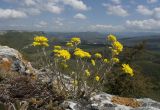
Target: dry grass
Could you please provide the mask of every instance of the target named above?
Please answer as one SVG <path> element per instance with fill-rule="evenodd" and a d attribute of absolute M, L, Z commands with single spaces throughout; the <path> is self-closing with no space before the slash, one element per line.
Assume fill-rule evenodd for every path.
<path fill-rule="evenodd" d="M 112 96 L 112 102 L 116 104 L 124 105 L 129 106 L 134 108 L 139 107 L 141 106 L 141 102 L 138 101 L 132 98 L 127 98 L 114 96 L 113 98 Z"/>
<path fill-rule="evenodd" d="M 18 74 L 20 75 L 18 76 L 16 75 L 5 78 L 1 81 L 0 82 L 0 103 L 5 104 L 5 103 L 11 107 L 10 104 L 12 104 L 12 106 L 16 106 L 17 104 L 21 107 L 25 105 L 19 103 L 26 102 L 27 104 L 27 108 L 33 110 L 35 110 L 40 109 L 45 110 L 45 108 L 50 108 L 50 110 L 63 110 L 59 107 L 58 107 L 60 103 L 64 100 L 64 97 L 57 94 L 57 92 L 52 89 L 52 87 L 46 84 L 43 84 L 40 82 L 31 78 L 30 76 L 26 76 Z M 12 74 L 10 73 L 2 73 L 5 74 Z"/>

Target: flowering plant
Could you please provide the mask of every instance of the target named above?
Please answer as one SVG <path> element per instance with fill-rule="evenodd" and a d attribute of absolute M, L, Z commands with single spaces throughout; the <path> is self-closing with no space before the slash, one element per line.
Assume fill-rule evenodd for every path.
<path fill-rule="evenodd" d="M 53 51 L 53 57 L 51 61 L 48 57 L 46 62 L 49 63 L 45 66 L 48 66 L 52 72 L 50 73 L 52 82 L 56 82 L 58 91 L 65 93 L 67 97 L 77 98 L 81 96 L 90 96 L 93 91 L 97 91 L 102 89 L 104 83 L 107 79 L 106 74 L 110 74 L 112 69 L 115 64 L 120 62 L 118 56 L 123 50 L 123 45 L 119 42 L 115 36 L 110 34 L 107 38 L 107 40 L 110 43 L 111 47 L 109 47 L 111 53 L 110 57 L 106 58 L 101 53 L 97 53 L 91 54 L 91 53 L 77 47 L 79 46 L 81 42 L 80 38 L 75 37 L 70 39 L 71 40 L 66 43 L 66 46 L 63 46 L 55 45 Z M 41 46 L 42 48 L 50 46 L 48 44 L 48 40 L 46 37 L 42 36 L 38 36 L 34 38 L 33 46 Z M 132 76 L 134 75 L 132 68 L 127 64 L 122 64 L 122 71 L 123 71 L 129 75 Z M 67 80 L 67 85 L 64 80 L 65 78 L 65 72 L 68 70 L 66 69 L 70 69 L 70 73 L 69 74 L 70 78 L 68 79 Z M 71 67 L 71 61 L 75 61 L 74 67 Z M 43 53 L 47 58 L 46 53 L 45 50 Z M 64 71 L 60 70 L 63 68 Z M 70 84 L 71 86 L 68 85 Z"/>

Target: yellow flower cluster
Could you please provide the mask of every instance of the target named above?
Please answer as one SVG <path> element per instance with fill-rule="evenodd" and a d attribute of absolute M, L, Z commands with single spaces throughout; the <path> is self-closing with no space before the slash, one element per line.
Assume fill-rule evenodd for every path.
<path fill-rule="evenodd" d="M 32 45 L 35 46 L 39 46 L 42 45 L 38 42 L 33 42 Z"/>
<path fill-rule="evenodd" d="M 86 68 L 85 73 L 88 78 L 90 75 L 90 73 L 88 69 L 87 70 Z"/>
<path fill-rule="evenodd" d="M 118 55 L 120 53 L 118 51 L 111 48 L 112 50 L 113 55 Z"/>
<path fill-rule="evenodd" d="M 96 53 L 95 56 L 97 58 L 102 58 L 102 55 L 100 53 Z"/>
<path fill-rule="evenodd" d="M 76 37 L 72 37 L 74 38 L 70 38 L 72 39 L 68 42 L 66 44 L 67 47 L 71 47 L 76 46 L 81 43 L 81 42 L 80 38 Z"/>
<path fill-rule="evenodd" d="M 122 64 L 122 68 L 123 66 L 122 70 L 126 73 L 130 74 L 132 77 L 134 75 L 133 70 L 129 65 L 130 64 Z"/>
<path fill-rule="evenodd" d="M 68 43 L 67 41 L 66 46 L 71 47 L 75 46 L 72 44 L 74 43 L 69 42 Z"/>
<path fill-rule="evenodd" d="M 34 38 L 34 42 L 31 44 L 34 46 L 43 46 L 48 47 L 49 46 L 48 41 L 48 39 L 44 36 L 37 36 L 35 37 Z"/>
<path fill-rule="evenodd" d="M 95 78 L 96 81 L 98 82 L 100 79 L 101 78 L 97 75 Z"/>
<path fill-rule="evenodd" d="M 58 52 L 61 48 L 61 46 L 57 45 L 55 46 L 54 47 L 53 53 L 54 51 L 54 53 Z"/>
<path fill-rule="evenodd" d="M 92 58 L 91 63 L 94 67 L 96 64 L 95 65 L 95 60 L 94 61 Z"/>
<path fill-rule="evenodd" d="M 76 86 L 78 85 L 78 81 L 77 80 L 73 80 L 72 83 L 75 87 Z"/>
<path fill-rule="evenodd" d="M 119 63 L 119 59 L 117 58 L 112 58 L 112 61 L 115 63 Z"/>
<path fill-rule="evenodd" d="M 113 42 L 112 46 L 113 44 L 113 49 L 116 50 L 117 54 L 118 53 L 122 52 L 123 48 L 123 46 L 120 42 L 117 41 Z"/>
<path fill-rule="evenodd" d="M 104 63 L 108 63 L 109 62 L 107 58 L 106 57 L 103 61 Z"/>
<path fill-rule="evenodd" d="M 108 37 L 108 40 L 112 42 L 113 42 L 117 41 L 116 37 L 114 35 L 110 34 Z"/>
<path fill-rule="evenodd" d="M 123 45 L 118 41 L 117 40 L 115 36 L 111 34 L 108 36 L 108 40 L 111 41 L 112 45 L 112 47 L 109 47 L 112 49 L 112 53 L 115 55 L 118 55 L 121 51 L 122 53 L 123 47 Z"/>
<path fill-rule="evenodd" d="M 80 58 L 90 58 L 91 57 L 90 53 L 83 51 L 82 49 L 76 48 L 74 54 L 76 56 Z"/>
<path fill-rule="evenodd" d="M 74 38 L 71 38 L 71 43 L 75 44 L 76 45 L 80 44 L 81 42 L 80 38 L 76 37 L 72 37 Z"/>
<path fill-rule="evenodd" d="M 63 62 L 61 63 L 62 67 L 67 68 L 68 68 L 68 65 L 65 63 Z"/>
<path fill-rule="evenodd" d="M 55 48 L 53 49 L 60 50 L 61 48 L 61 46 L 57 45 L 53 47 Z"/>
<path fill-rule="evenodd" d="M 62 49 L 61 50 L 53 51 L 55 52 L 55 56 L 56 56 L 65 60 L 69 60 L 71 57 L 70 53 L 66 50 Z"/>

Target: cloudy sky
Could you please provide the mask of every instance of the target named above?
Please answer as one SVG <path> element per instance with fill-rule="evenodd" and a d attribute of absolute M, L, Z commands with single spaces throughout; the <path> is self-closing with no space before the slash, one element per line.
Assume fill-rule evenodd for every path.
<path fill-rule="evenodd" d="M 160 0 L 0 0 L 0 30 L 6 30 L 10 29 L 17 30 L 27 30 L 36 31 L 40 30 L 47 31 L 69 32 L 82 31 L 88 31 L 111 32 L 126 32 L 139 31 L 155 32 L 160 31 Z"/>

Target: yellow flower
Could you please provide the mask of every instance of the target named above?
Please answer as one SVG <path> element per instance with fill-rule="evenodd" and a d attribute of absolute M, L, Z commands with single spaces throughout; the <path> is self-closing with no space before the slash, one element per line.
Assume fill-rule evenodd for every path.
<path fill-rule="evenodd" d="M 79 51 L 83 49 L 77 48 L 76 47 L 75 51 Z"/>
<path fill-rule="evenodd" d="M 71 43 L 76 44 L 77 45 L 81 43 L 81 42 L 80 38 L 76 37 L 72 37 L 74 38 L 71 38 Z"/>
<path fill-rule="evenodd" d="M 60 50 L 54 49 L 53 52 L 56 53 Z"/>
<path fill-rule="evenodd" d="M 92 58 L 91 63 L 94 67 L 95 66 L 95 62 Z"/>
<path fill-rule="evenodd" d="M 95 78 L 96 81 L 98 82 L 100 79 L 101 78 L 97 75 Z"/>
<path fill-rule="evenodd" d="M 106 57 L 103 61 L 105 62 L 103 63 L 108 63 L 109 62 L 107 58 Z"/>
<path fill-rule="evenodd" d="M 71 42 L 67 42 L 66 45 L 66 46 L 71 47 L 73 47 L 73 44 Z"/>
<path fill-rule="evenodd" d="M 74 53 L 75 56 L 82 58 L 90 58 L 91 57 L 90 53 L 89 53 L 77 48 Z"/>
<path fill-rule="evenodd" d="M 90 75 L 90 73 L 88 69 L 86 69 L 85 72 L 87 77 L 91 76 Z"/>
<path fill-rule="evenodd" d="M 72 84 L 75 86 L 79 85 L 78 84 L 78 82 L 79 81 L 76 80 L 72 81 Z"/>
<path fill-rule="evenodd" d="M 61 46 L 57 45 L 55 45 L 54 48 L 53 52 L 56 53 L 62 48 Z"/>
<path fill-rule="evenodd" d="M 114 49 L 118 51 L 116 52 L 121 52 L 123 50 L 123 46 L 120 42 L 116 41 L 114 43 L 113 41 L 113 45 L 112 43 Z"/>
<path fill-rule="evenodd" d="M 42 45 L 38 42 L 33 42 L 32 45 L 35 46 L 39 46 Z"/>
<path fill-rule="evenodd" d="M 64 68 L 68 68 L 68 65 L 66 64 L 65 63 Z"/>
<path fill-rule="evenodd" d="M 43 46 L 48 47 L 49 46 L 48 41 L 48 39 L 46 37 L 42 36 L 38 36 L 34 37 L 34 42 L 31 44 L 34 46 Z"/>
<path fill-rule="evenodd" d="M 113 42 L 117 41 L 116 37 L 114 35 L 110 34 L 108 37 L 108 40 L 112 42 Z"/>
<path fill-rule="evenodd" d="M 55 48 L 53 49 L 60 50 L 61 48 L 61 46 L 57 45 L 53 47 Z"/>
<path fill-rule="evenodd" d="M 48 42 L 48 39 L 44 36 L 36 36 L 35 38 L 34 36 L 34 41 L 37 42 Z"/>
<path fill-rule="evenodd" d="M 68 65 L 64 63 L 61 63 L 61 64 L 64 68 L 68 68 Z"/>
<path fill-rule="evenodd" d="M 46 42 L 44 42 L 40 45 L 47 47 L 50 45 Z"/>
<path fill-rule="evenodd" d="M 56 56 L 64 59 L 65 60 L 69 60 L 71 56 L 69 52 L 67 50 L 61 49 L 63 50 L 59 50 L 56 52 L 55 53 Z"/>
<path fill-rule="evenodd" d="M 102 55 L 100 53 L 96 53 L 95 56 L 97 58 L 102 58 Z"/>
<path fill-rule="evenodd" d="M 129 65 L 130 64 L 122 64 L 122 68 L 123 66 L 122 70 L 126 73 L 130 74 L 132 77 L 134 75 L 133 70 Z"/>
<path fill-rule="evenodd" d="M 112 61 L 116 63 L 119 63 L 119 59 L 117 58 L 112 58 Z"/>
<path fill-rule="evenodd" d="M 116 50 L 112 49 L 112 53 L 115 55 L 118 55 L 120 53 Z"/>

